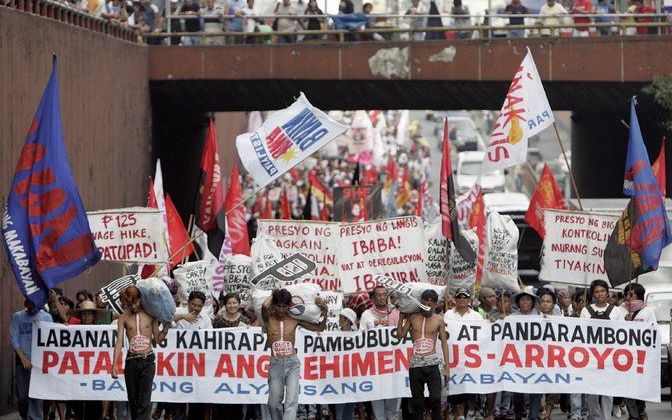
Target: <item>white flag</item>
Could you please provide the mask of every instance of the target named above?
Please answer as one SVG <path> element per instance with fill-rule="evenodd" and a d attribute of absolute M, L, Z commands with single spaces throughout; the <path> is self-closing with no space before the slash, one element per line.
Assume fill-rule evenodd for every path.
<path fill-rule="evenodd" d="M 289 107 L 272 113 L 258 129 L 252 132 L 239 135 L 236 139 L 236 147 L 242 163 L 257 185 L 261 188 L 273 181 L 321 148 L 348 129 L 348 127 L 340 124 L 321 111 L 310 104 L 302 92 L 297 101 Z"/>
<path fill-rule="evenodd" d="M 529 137 L 536 135 L 551 125 L 554 121 L 554 116 L 549 104 L 534 62 L 529 50 L 521 65 L 517 70 L 506 96 L 505 100 L 487 145 L 481 173 L 486 173 L 493 170 L 506 168 L 526 161 Z"/>

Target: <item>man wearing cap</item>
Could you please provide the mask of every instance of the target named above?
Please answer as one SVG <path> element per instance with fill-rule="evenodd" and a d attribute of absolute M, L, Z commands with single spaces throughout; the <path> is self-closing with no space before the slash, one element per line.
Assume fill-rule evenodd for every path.
<path fill-rule="evenodd" d="M 479 313 L 470 307 L 472 299 L 470 290 L 464 287 L 458 287 L 454 293 L 455 305 L 453 309 L 447 310 L 444 316 L 444 320 L 446 324 L 468 320 L 483 321 L 483 317 Z M 465 406 L 470 400 L 473 401 L 475 396 L 472 394 L 459 394 L 449 396 L 450 404 L 455 407 L 456 414 L 456 418 L 464 420 Z"/>
<path fill-rule="evenodd" d="M 471 308 L 471 293 L 469 289 L 464 287 L 458 287 L 454 293 L 455 305 L 453 309 L 446 311 L 444 318 L 445 322 L 460 320 L 483 320 L 483 317 L 476 311 Z"/>
<path fill-rule="evenodd" d="M 541 316 L 542 314 L 535 308 L 535 304 L 539 304 L 539 298 L 534 292 L 533 286 L 526 286 L 523 290 L 514 296 L 514 302 L 518 309 L 512 312 L 511 316 Z M 541 405 L 541 394 L 529 394 L 529 411 L 528 420 L 539 420 L 539 412 Z M 525 407 L 525 394 L 519 393 L 513 393 L 514 415 L 516 420 L 523 419 Z"/>
<path fill-rule="evenodd" d="M 625 320 L 625 313 L 621 308 L 608 303 L 609 297 L 609 285 L 605 280 L 597 279 L 592 282 L 589 290 L 592 297 L 593 303 L 583 308 L 580 314 L 580 318 L 610 320 Z M 589 413 L 588 420 L 604 420 L 611 419 L 613 402 L 613 397 L 588 394 L 586 398 Z"/>
<path fill-rule="evenodd" d="M 19 413 L 22 418 L 30 418 L 41 419 L 43 415 L 42 411 L 43 405 L 43 401 L 29 397 L 29 391 L 32 365 L 31 361 L 32 339 L 33 323 L 40 322 L 53 322 L 51 315 L 37 308 L 32 301 L 26 299 L 24 303 L 24 309 L 13 314 L 10 325 L 10 343 L 16 355 L 15 380 L 15 388 Z"/>

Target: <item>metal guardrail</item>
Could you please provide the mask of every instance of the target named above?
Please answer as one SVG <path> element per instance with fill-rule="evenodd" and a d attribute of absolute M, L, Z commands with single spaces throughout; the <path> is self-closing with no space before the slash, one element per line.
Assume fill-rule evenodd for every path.
<path fill-rule="evenodd" d="M 95 32 L 102 33 L 109 36 L 131 42 L 138 42 L 138 32 L 118 22 L 96 17 L 82 10 L 79 10 L 51 0 L 0 0 L 0 7 L 4 6 L 13 9 L 58 21 Z"/>
<path fill-rule="evenodd" d="M 619 35 L 627 35 L 627 28 L 655 28 L 658 34 L 669 33 L 671 15 L 663 14 L 566 14 L 554 16 L 546 16 L 531 14 L 454 15 L 450 14 L 430 15 L 371 14 L 365 16 L 372 22 L 396 21 L 394 25 L 388 24 L 355 30 L 337 29 L 278 31 L 250 32 L 226 31 L 173 32 L 170 25 L 171 20 L 219 18 L 222 23 L 235 19 L 254 19 L 261 22 L 282 18 L 300 20 L 317 19 L 326 23 L 331 19 L 331 15 L 260 15 L 238 16 L 204 13 L 184 15 L 170 13 L 170 7 L 166 8 L 167 32 L 141 32 L 117 21 L 95 17 L 86 11 L 77 9 L 52 0 L 0 0 L 0 5 L 55 20 L 131 42 L 139 42 L 144 43 L 152 39 L 158 41 L 162 39 L 183 37 L 226 38 L 234 42 L 244 39 L 267 42 L 281 36 L 291 35 L 316 37 L 318 42 L 330 41 L 341 42 L 352 40 L 351 35 L 361 36 L 372 38 L 376 34 L 390 38 L 407 36 L 409 41 L 416 42 L 414 34 L 438 32 L 451 33 L 476 33 L 478 38 L 492 38 L 499 34 L 506 34 L 510 31 L 530 31 L 530 37 L 538 36 L 544 31 L 550 30 L 553 36 L 570 36 L 573 29 L 587 29 L 591 31 L 597 28 L 609 27 Z M 399 27 L 401 22 L 440 18 L 470 20 L 487 18 L 490 24 L 481 24 L 422 27 Z M 536 19 L 535 23 L 520 25 L 491 24 L 493 19 L 506 20 L 511 18 Z M 574 18 L 611 18 L 612 22 L 571 23 Z M 541 23 L 548 19 L 556 19 L 562 22 L 556 25 L 550 25 Z M 636 20 L 648 20 L 644 22 Z"/>

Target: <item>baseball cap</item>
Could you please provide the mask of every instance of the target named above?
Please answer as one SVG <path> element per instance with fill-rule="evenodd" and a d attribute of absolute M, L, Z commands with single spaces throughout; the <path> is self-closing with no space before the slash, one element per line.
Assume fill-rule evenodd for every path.
<path fill-rule="evenodd" d="M 456 298 L 462 296 L 471 297 L 471 293 L 470 292 L 467 288 L 463 287 L 458 287 L 460 288 L 457 288 L 454 294 L 454 295 Z"/>

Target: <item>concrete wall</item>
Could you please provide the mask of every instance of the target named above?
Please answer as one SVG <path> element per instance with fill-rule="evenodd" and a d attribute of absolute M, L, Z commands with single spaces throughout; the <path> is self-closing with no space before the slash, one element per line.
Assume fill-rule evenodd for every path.
<path fill-rule="evenodd" d="M 58 54 L 59 62 L 61 105 L 64 134 L 71 168 L 86 208 L 92 210 L 145 204 L 148 178 L 151 172 L 150 111 L 147 48 L 43 18 L 0 7 L 0 194 L 4 203 L 25 136 L 36 110 L 51 70 L 52 52 Z M 2 245 L 0 252 L 0 306 L 2 313 L 0 320 L 0 415 L 12 409 L 14 356 L 9 344 L 9 323 L 12 313 L 21 308 L 23 300 L 8 264 L 5 249 Z M 72 297 L 79 288 L 94 289 L 121 273 L 121 267 L 110 264 L 100 263 L 87 274 L 64 283 L 65 292 Z"/>

